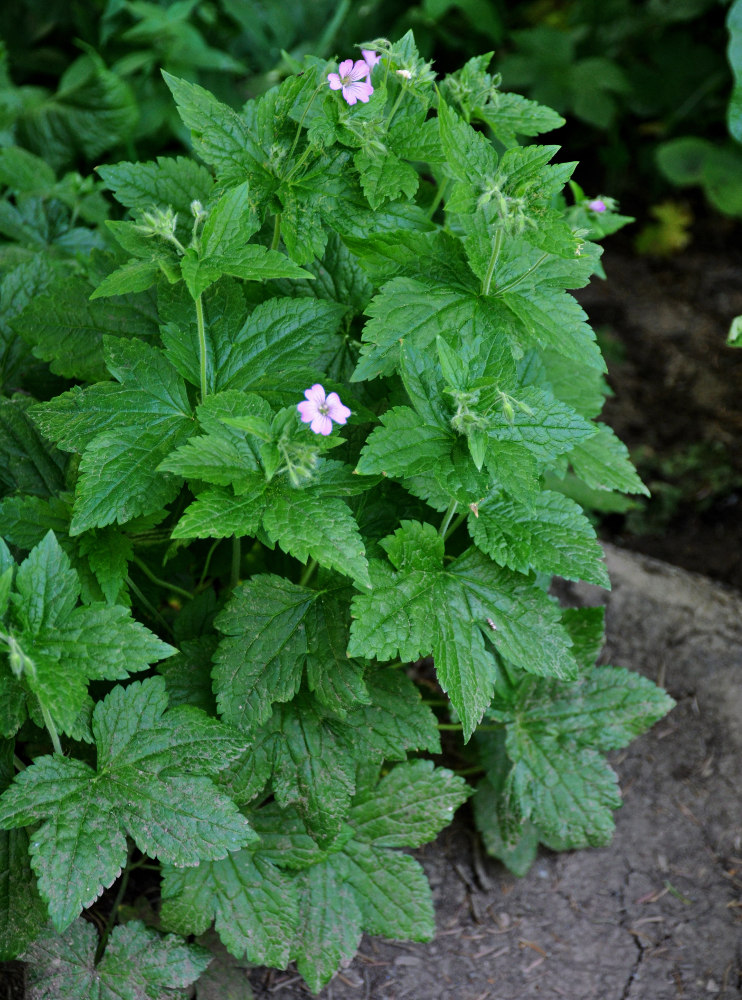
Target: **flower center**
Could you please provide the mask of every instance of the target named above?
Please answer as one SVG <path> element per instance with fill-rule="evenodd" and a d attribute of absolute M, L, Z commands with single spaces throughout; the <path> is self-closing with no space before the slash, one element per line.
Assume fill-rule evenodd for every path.
<path fill-rule="evenodd" d="M 327 403 L 321 403 L 318 408 L 318 412 L 322 415 L 327 415 L 329 410 Z"/>

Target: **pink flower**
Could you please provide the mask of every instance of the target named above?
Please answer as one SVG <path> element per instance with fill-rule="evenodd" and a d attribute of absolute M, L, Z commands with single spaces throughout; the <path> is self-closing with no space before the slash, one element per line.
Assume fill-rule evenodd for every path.
<path fill-rule="evenodd" d="M 327 77 L 331 90 L 342 90 L 342 95 L 349 105 L 353 105 L 359 100 L 363 103 L 367 103 L 373 91 L 373 86 L 366 80 L 370 74 L 370 66 L 363 60 L 354 61 L 349 59 L 340 63 L 338 73 L 329 73 Z"/>
<path fill-rule="evenodd" d="M 315 384 L 304 392 L 306 400 L 299 403 L 297 408 L 301 416 L 301 422 L 310 423 L 310 429 L 315 433 L 325 436 L 331 434 L 333 421 L 339 424 L 345 424 L 352 411 L 342 404 L 337 393 L 333 392 L 326 396 L 324 388 L 321 384 Z"/>
<path fill-rule="evenodd" d="M 605 202 L 601 199 L 595 199 L 587 202 L 587 207 L 594 212 L 601 213 L 607 211 L 607 206 Z"/>
<path fill-rule="evenodd" d="M 362 49 L 362 56 L 369 68 L 369 73 L 376 64 L 380 62 L 380 56 L 373 50 Z"/>

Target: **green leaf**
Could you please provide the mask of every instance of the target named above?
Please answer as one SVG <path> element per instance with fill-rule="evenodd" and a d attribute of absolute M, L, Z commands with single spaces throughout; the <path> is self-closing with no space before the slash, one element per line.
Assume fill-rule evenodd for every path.
<path fill-rule="evenodd" d="M 527 578 L 498 567 L 475 549 L 470 549 L 444 568 L 442 541 L 431 526 L 407 521 L 382 543 L 397 573 L 378 561 L 371 564 L 373 591 L 368 595 L 355 595 L 349 655 L 410 660 L 433 653 L 437 676 L 462 721 L 466 739 L 471 734 L 492 699 L 495 670 L 494 660 L 485 646 L 484 633 L 504 657 L 531 672 L 564 677 L 574 676 L 577 667 L 569 652 L 570 641 L 557 621 L 558 614 L 548 598 Z"/>
<path fill-rule="evenodd" d="M 163 71 L 163 76 L 178 106 L 178 111 L 185 125 L 190 129 L 194 149 L 201 158 L 215 168 L 225 186 L 237 185 L 244 182 L 246 171 L 254 182 L 270 176 L 263 165 L 265 153 L 245 120 L 230 108 L 216 99 L 210 92 L 201 87 Z"/>
<path fill-rule="evenodd" d="M 233 732 L 195 708 L 181 707 L 168 711 L 164 679 L 152 678 L 123 688 L 118 686 L 95 707 L 93 729 L 98 751 L 98 771 L 79 761 L 61 756 L 37 758 L 0 798 L 0 826 L 10 829 L 40 822 L 31 844 L 32 864 L 55 927 L 61 931 L 117 877 L 125 861 L 127 831 L 141 851 L 170 864 L 193 866 L 201 860 L 216 860 L 245 845 L 254 835 L 232 801 L 218 791 L 208 776 L 226 767 L 245 747 Z"/>
<path fill-rule="evenodd" d="M 16 957 L 36 938 L 47 919 L 46 908 L 38 893 L 30 866 L 28 850 L 29 838 L 26 830 L 0 830 L 0 870 L 4 874 L 0 881 L 0 961 L 7 961 Z M 13 761 L 14 741 L 0 741 L 0 789 L 4 790 L 10 782 L 14 773 Z"/>
<path fill-rule="evenodd" d="M 118 383 L 100 383 L 85 389 L 76 388 L 34 409 L 34 416 L 45 434 L 58 440 L 61 448 L 82 452 L 71 534 L 78 534 L 92 527 L 102 527 L 115 521 L 121 523 L 162 508 L 175 496 L 179 487 L 178 480 L 170 474 L 157 472 L 157 468 L 168 453 L 190 435 L 193 429 L 193 419 L 185 385 L 162 353 L 142 343 L 111 338 L 105 340 L 107 364 Z"/>
<path fill-rule="evenodd" d="M 163 880 L 161 917 L 165 927 L 183 935 L 204 933 L 214 920 L 216 932 L 231 954 L 254 963 L 283 968 L 287 965 L 299 918 L 298 893 L 293 880 L 269 861 L 246 848 L 217 861 L 203 861 L 196 868 L 184 869 L 165 868 Z"/>
<path fill-rule="evenodd" d="M 649 491 L 639 478 L 630 460 L 628 450 L 607 425 L 598 424 L 598 433 L 591 438 L 578 444 L 568 455 L 569 461 L 576 475 L 591 488 L 602 490 L 615 490 L 623 492 L 643 494 L 649 496 Z"/>
<path fill-rule="evenodd" d="M 471 793 L 463 778 L 443 768 L 435 768 L 431 760 L 418 760 L 397 765 L 379 783 L 374 790 L 367 789 L 358 793 L 354 799 L 347 821 L 354 829 L 355 838 L 380 847 L 419 847 L 433 839 L 439 831 L 451 821 L 454 812 Z"/>
<path fill-rule="evenodd" d="M 415 195 L 419 182 L 419 176 L 413 168 L 388 151 L 384 156 L 372 155 L 362 149 L 355 154 L 354 162 L 360 174 L 361 185 L 372 209 L 376 210 L 386 201 L 397 199 L 401 194 L 411 199 Z"/>
<path fill-rule="evenodd" d="M 139 213 L 158 207 L 170 207 L 188 220 L 191 216 L 190 205 L 194 198 L 206 204 L 213 188 L 214 182 L 207 168 L 190 158 L 158 156 L 156 161 L 144 162 L 130 162 L 122 161 L 116 164 L 100 166 L 96 168 L 106 185 L 120 204 Z"/>
<path fill-rule="evenodd" d="M 147 669 L 150 664 L 171 654 L 174 650 L 132 619 L 128 608 L 98 604 L 75 607 L 81 590 L 78 576 L 50 530 L 17 570 L 14 593 L 11 598 L 14 608 L 9 621 L 9 633 L 4 639 L 11 652 L 9 666 L 63 732 L 75 732 L 79 715 L 87 703 L 88 680 L 117 680 L 127 678 L 130 672 Z"/>
<path fill-rule="evenodd" d="M 606 372 L 606 367 L 593 332 L 586 321 L 586 315 L 575 299 L 566 292 L 547 287 L 537 289 L 533 287 L 522 291 L 504 291 L 499 298 L 518 322 L 517 328 L 522 339 L 524 349 L 533 345 L 551 350 L 600 372 Z"/>
<path fill-rule="evenodd" d="M 55 280 L 45 294 L 34 298 L 14 323 L 14 327 L 32 347 L 35 356 L 49 362 L 52 371 L 63 376 L 92 382 L 108 378 L 103 353 L 103 337 L 107 335 L 150 340 L 158 335 L 157 316 L 152 296 L 133 294 L 112 299 L 90 300 L 92 288 L 90 281 L 80 275 L 66 275 Z"/>
<path fill-rule="evenodd" d="M 269 537 L 283 549 L 302 563 L 314 558 L 321 565 L 347 575 L 363 587 L 371 587 L 364 545 L 355 518 L 345 502 L 337 497 L 315 496 L 310 489 L 296 490 L 280 482 L 270 490 L 270 501 L 263 515 L 263 526 Z"/>
<path fill-rule="evenodd" d="M 45 292 L 53 277 L 53 264 L 41 253 L 26 260 L 22 260 L 14 267 L 7 269 L 0 280 L 0 389 L 8 395 L 21 381 L 21 374 L 29 365 L 30 360 L 28 348 L 19 335 L 16 325 L 19 315 L 32 303 Z"/>
<path fill-rule="evenodd" d="M 28 964 L 29 1000 L 77 1000 L 94 997 L 98 1000 L 160 1000 L 165 996 L 180 996 L 180 990 L 194 983 L 209 964 L 211 957 L 204 949 L 186 943 L 174 935 L 163 936 L 136 920 L 114 927 L 101 960 L 96 964 L 95 955 L 99 940 L 92 924 L 81 919 L 76 921 L 61 935 L 51 931 L 32 945 L 22 957 Z"/>
<path fill-rule="evenodd" d="M 214 686 L 220 715 L 227 721 L 249 733 L 271 718 L 273 702 L 290 701 L 298 691 L 308 650 L 307 617 L 318 595 L 316 591 L 296 585 L 281 577 L 269 575 L 257 575 L 241 585 L 232 595 L 227 605 L 214 622 L 223 636 L 214 659 Z"/>
<path fill-rule="evenodd" d="M 135 293 L 145 291 L 155 284 L 161 272 L 159 263 L 157 259 L 142 260 L 132 259 L 112 272 L 100 282 L 90 296 L 91 300 L 130 293 Z"/>
<path fill-rule="evenodd" d="M 546 463 L 572 450 L 575 444 L 583 442 L 596 435 L 596 427 L 573 409 L 542 390 L 526 387 L 513 398 L 515 404 L 510 420 L 503 410 L 494 412 L 490 420 L 490 437 L 498 447 L 505 442 L 512 442 L 525 448 L 541 463 Z"/>
<path fill-rule="evenodd" d="M 0 399 L 0 483 L 6 492 L 16 492 L 43 497 L 54 496 L 65 489 L 64 473 L 67 462 L 66 456 L 44 440 L 27 412 L 34 401 L 28 397 L 19 395 L 9 398 Z"/>
<path fill-rule="evenodd" d="M 517 94 L 498 92 L 491 95 L 490 102 L 484 106 L 475 107 L 473 117 L 489 125 L 495 137 L 507 147 L 518 145 L 516 135 L 532 136 L 561 127 L 566 121 L 558 113 L 550 108 Z"/>
<path fill-rule="evenodd" d="M 532 569 L 576 580 L 580 579 L 609 588 L 610 582 L 603 560 L 603 553 L 593 528 L 578 505 L 561 494 L 545 491 L 538 494 L 532 505 L 526 506 L 498 493 L 479 504 L 476 515 L 470 514 L 468 521 L 469 532 L 476 545 L 499 564 L 521 573 L 527 573 Z"/>
<path fill-rule="evenodd" d="M 366 475 L 377 473 L 387 476 L 412 476 L 445 463 L 450 455 L 454 437 L 438 424 L 432 426 L 409 407 L 395 407 L 383 414 L 381 418 L 382 426 L 374 429 L 368 437 L 356 467 L 359 474 Z"/>
<path fill-rule="evenodd" d="M 332 356 L 339 347 L 337 331 L 346 308 L 334 302 L 306 299 L 275 298 L 258 305 L 239 329 L 232 332 L 230 342 L 224 346 L 218 365 L 217 389 L 249 389 L 258 385 L 264 373 L 314 365 L 321 368 L 323 359 Z"/>

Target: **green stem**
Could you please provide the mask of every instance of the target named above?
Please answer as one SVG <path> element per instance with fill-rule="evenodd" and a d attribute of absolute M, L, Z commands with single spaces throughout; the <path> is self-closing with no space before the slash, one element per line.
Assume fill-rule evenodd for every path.
<path fill-rule="evenodd" d="M 489 295 L 495 268 L 502 247 L 503 239 L 503 229 L 498 229 L 495 235 L 492 252 L 485 277 L 482 287 L 482 295 Z"/>
<path fill-rule="evenodd" d="M 448 186 L 448 178 L 444 178 L 440 183 L 437 188 L 435 196 L 428 211 L 428 219 L 432 220 L 445 195 L 446 190 Z"/>
<path fill-rule="evenodd" d="M 457 500 L 452 500 L 449 505 L 438 532 L 439 536 L 445 537 L 449 526 L 454 515 L 458 504 Z"/>
<path fill-rule="evenodd" d="M 61 745 L 55 724 L 48 710 L 39 698 L 39 704 L 44 722 L 51 739 L 54 750 L 57 754 L 62 755 L 63 751 Z"/>
<path fill-rule="evenodd" d="M 310 559 L 303 572 L 299 582 L 299 586 L 306 586 L 314 573 L 318 564 L 315 559 Z"/>
<path fill-rule="evenodd" d="M 198 590 L 203 586 L 213 554 L 219 544 L 221 544 L 222 539 L 216 539 L 212 544 L 208 552 L 201 575 L 196 588 Z"/>
<path fill-rule="evenodd" d="M 115 923 L 119 907 L 123 899 L 128 883 L 129 877 L 131 870 L 130 863 L 133 847 L 130 845 L 127 855 L 126 863 L 122 873 L 117 893 L 94 956 L 94 964 L 97 966 L 103 956 L 111 932 Z"/>
<path fill-rule="evenodd" d="M 280 241 L 282 216 L 281 213 L 277 213 L 274 217 L 274 231 L 270 249 L 274 251 L 278 249 Z"/>
<path fill-rule="evenodd" d="M 437 723 L 437 730 L 448 731 L 462 731 L 464 727 L 460 724 L 455 724 Z M 482 725 L 476 727 L 476 733 L 482 732 L 497 731 L 502 727 L 494 725 L 487 725 L 481 726 Z"/>
<path fill-rule="evenodd" d="M 401 85 L 401 88 L 390 113 L 388 121 L 388 125 L 390 126 L 397 111 L 406 92 L 404 85 Z"/>
<path fill-rule="evenodd" d="M 466 511 L 461 513 L 457 516 L 444 535 L 444 541 L 448 539 L 457 529 L 460 525 L 468 516 L 468 511 Z"/>
<path fill-rule="evenodd" d="M 230 589 L 234 590 L 239 582 L 241 559 L 241 539 L 236 534 L 232 536 L 232 555 L 230 579 Z"/>
<path fill-rule="evenodd" d="M 317 94 L 327 85 L 325 80 L 323 80 L 314 91 L 306 107 L 298 124 L 296 133 L 290 150 L 286 160 L 287 164 L 291 160 L 298 141 L 305 118 Z"/>
<path fill-rule="evenodd" d="M 26 769 L 26 765 L 22 762 L 18 756 L 14 754 L 13 757 L 13 762 L 16 770 L 21 771 Z"/>
<path fill-rule="evenodd" d="M 126 583 L 142 605 L 154 619 L 158 621 L 161 626 L 168 634 L 172 635 L 172 629 L 165 619 L 146 597 L 133 581 L 127 574 Z"/>
<path fill-rule="evenodd" d="M 197 320 L 200 362 L 200 376 L 201 402 L 203 403 L 207 396 L 207 350 L 203 306 L 200 294 L 195 300 L 196 316 Z"/>
<path fill-rule="evenodd" d="M 549 255 L 548 253 L 544 253 L 532 266 L 508 284 L 498 289 L 498 294 L 501 295 L 515 287 L 519 284 L 543 263 L 543 262 Z"/>
<path fill-rule="evenodd" d="M 137 567 L 145 574 L 152 583 L 181 596 L 189 600 L 193 600 L 193 594 L 183 588 L 168 582 L 157 577 L 142 560 L 133 555 L 132 560 Z"/>

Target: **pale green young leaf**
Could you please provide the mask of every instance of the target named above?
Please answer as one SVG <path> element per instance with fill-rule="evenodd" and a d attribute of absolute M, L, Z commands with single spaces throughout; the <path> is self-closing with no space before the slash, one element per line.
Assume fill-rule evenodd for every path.
<path fill-rule="evenodd" d="M 590 487 L 599 490 L 612 490 L 649 495 L 649 491 L 639 478 L 630 459 L 627 448 L 607 425 L 598 424 L 598 433 L 588 440 L 580 443 L 569 453 L 568 458 L 576 475 Z"/>
<path fill-rule="evenodd" d="M 207 169 L 193 159 L 182 156 L 174 157 L 158 156 L 156 161 L 142 162 L 122 162 L 96 167 L 97 171 L 120 204 L 139 213 L 158 207 L 170 207 L 177 213 L 182 214 L 188 225 L 192 221 L 190 205 L 195 198 L 206 204 L 215 183 Z"/>
<path fill-rule="evenodd" d="M 174 935 L 163 936 L 136 920 L 114 927 L 102 958 L 96 965 L 95 958 L 98 940 L 95 926 L 81 919 L 76 921 L 61 935 L 51 931 L 32 944 L 23 957 L 28 966 L 29 1000 L 117 1000 L 161 1000 L 165 995 L 172 998 L 183 996 L 182 989 L 194 983 L 209 964 L 211 957 L 205 949 L 184 942 Z"/>
<path fill-rule="evenodd" d="M 438 120 L 441 141 L 446 160 L 446 172 L 457 180 L 477 188 L 477 194 L 481 193 L 482 187 L 488 183 L 493 184 L 498 167 L 498 157 L 492 145 L 486 137 L 460 118 L 441 98 L 438 107 Z"/>
<path fill-rule="evenodd" d="M 160 265 L 156 258 L 145 260 L 133 259 L 118 268 L 100 282 L 90 296 L 91 300 L 130 293 L 144 292 L 155 284 L 161 272 Z"/>
<path fill-rule="evenodd" d="M 497 91 L 491 94 L 490 99 L 484 106 L 478 105 L 473 110 L 472 117 L 489 125 L 495 137 L 507 147 L 515 146 L 518 142 L 517 135 L 532 136 L 561 127 L 566 122 L 557 112 L 548 107 L 517 94 Z"/>
<path fill-rule="evenodd" d="M 608 587 L 610 583 L 603 559 L 603 553 L 593 528 L 578 505 L 561 494 L 543 490 L 531 505 L 523 505 L 499 493 L 489 497 L 477 507 L 477 515 L 470 514 L 468 521 L 469 532 L 476 545 L 499 564 L 521 573 L 528 573 L 531 569 Z"/>
<path fill-rule="evenodd" d="M 227 190 L 210 210 L 201 232 L 201 252 L 205 258 L 227 256 L 242 249 L 260 226 L 251 207 L 249 197 L 249 185 L 246 181 Z"/>

